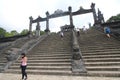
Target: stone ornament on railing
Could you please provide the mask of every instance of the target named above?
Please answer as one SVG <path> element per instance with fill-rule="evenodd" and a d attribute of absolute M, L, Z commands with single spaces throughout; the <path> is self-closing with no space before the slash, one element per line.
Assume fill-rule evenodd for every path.
<path fill-rule="evenodd" d="M 59 14 L 63 13 L 63 11 L 59 9 L 58 9 L 53 13 L 55 14 Z"/>

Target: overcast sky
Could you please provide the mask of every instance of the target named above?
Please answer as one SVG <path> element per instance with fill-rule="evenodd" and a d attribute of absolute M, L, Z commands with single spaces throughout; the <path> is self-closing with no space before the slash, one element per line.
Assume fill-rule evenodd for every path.
<path fill-rule="evenodd" d="M 45 14 L 48 10 L 50 14 L 54 13 L 55 10 L 60 9 L 64 11 L 68 11 L 68 7 L 71 6 L 73 10 L 73 11 L 77 11 L 80 7 L 81 6 L 85 9 L 90 9 L 90 6 L 92 2 L 96 4 L 96 12 L 98 8 L 99 8 L 104 15 L 105 19 L 105 21 L 110 18 L 110 17 L 115 15 L 119 13 L 120 13 L 120 0 L 0 0 L 0 27 L 2 27 L 8 31 L 14 30 L 18 30 L 16 31 L 20 32 L 24 29 L 29 29 L 29 17 L 32 16 L 35 20 L 38 16 L 45 17 L 47 16 Z M 80 28 L 84 26 L 88 27 L 88 23 L 92 23 L 93 25 L 93 17 L 92 13 L 87 13 L 89 14 L 86 14 L 75 16 L 73 18 L 74 23 L 75 27 L 79 27 Z M 58 31 L 60 30 L 60 26 L 62 26 L 66 24 L 69 24 L 69 18 L 67 15 L 66 17 L 62 17 L 53 19 L 50 19 L 50 30 L 53 31 Z M 41 26 L 41 30 L 44 30 L 46 28 L 46 24 L 45 22 L 41 22 L 40 24 Z M 35 28 L 36 24 L 33 24 L 33 31 Z"/>

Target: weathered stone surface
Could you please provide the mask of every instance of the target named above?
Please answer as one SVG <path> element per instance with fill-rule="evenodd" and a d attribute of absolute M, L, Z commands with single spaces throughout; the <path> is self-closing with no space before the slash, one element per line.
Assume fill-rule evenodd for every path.
<path fill-rule="evenodd" d="M 12 49 L 8 50 L 6 54 L 8 55 L 6 57 L 8 61 L 13 61 L 17 59 L 19 55 L 19 51 L 21 51 L 21 49 L 15 48 L 10 48 Z"/>
<path fill-rule="evenodd" d="M 82 73 L 86 73 L 87 71 L 84 65 L 84 63 L 82 59 L 78 60 L 72 60 L 72 72 Z"/>
<path fill-rule="evenodd" d="M 72 59 L 75 60 L 79 60 L 83 58 L 81 57 L 79 52 L 74 52 Z"/>
<path fill-rule="evenodd" d="M 81 73 L 82 71 L 82 73 L 85 72 L 86 72 L 86 67 L 85 69 L 84 63 L 82 59 L 82 56 L 79 45 L 77 40 L 78 40 L 76 35 L 74 30 L 73 33 L 73 50 L 72 63 L 72 72 L 80 73 L 79 72 Z"/>

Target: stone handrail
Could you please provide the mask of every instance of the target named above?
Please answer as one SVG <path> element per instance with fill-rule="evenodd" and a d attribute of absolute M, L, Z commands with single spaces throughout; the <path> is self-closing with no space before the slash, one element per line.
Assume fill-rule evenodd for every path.
<path fill-rule="evenodd" d="M 0 69 L 0 73 L 1 72 L 9 68 L 14 62 L 20 58 L 22 52 L 28 53 L 29 51 L 43 40 L 48 36 L 48 34 L 44 34 L 46 35 L 43 35 L 38 38 L 34 40 L 31 40 L 27 42 L 19 49 L 15 48 L 11 48 L 12 50 L 8 52 L 9 56 L 8 54 L 7 59 L 8 61 L 2 69 Z"/>
<path fill-rule="evenodd" d="M 76 34 L 74 30 L 72 30 L 73 43 L 72 41 L 73 45 L 73 58 L 74 60 L 78 60 L 82 58 L 81 55 L 80 48 L 78 42 L 78 40 Z"/>
<path fill-rule="evenodd" d="M 76 34 L 74 30 L 72 30 L 72 46 L 73 50 L 72 59 L 72 72 L 77 73 L 86 73 L 87 71 L 84 65 L 84 62 L 82 58 L 82 53 L 81 53 L 78 41 Z"/>

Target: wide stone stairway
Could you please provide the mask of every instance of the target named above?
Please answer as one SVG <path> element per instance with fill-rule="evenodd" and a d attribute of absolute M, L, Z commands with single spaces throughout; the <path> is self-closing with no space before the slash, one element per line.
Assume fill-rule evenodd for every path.
<path fill-rule="evenodd" d="M 112 37 L 111 38 L 107 38 L 105 34 L 102 32 L 98 31 L 94 29 L 90 29 L 85 32 L 81 32 L 79 38 L 78 36 L 78 41 L 80 48 L 81 52 L 85 67 L 87 71 L 86 73 L 72 73 L 72 68 L 71 64 L 72 60 L 72 36 L 70 32 L 65 32 L 65 35 L 63 39 L 60 38 L 60 35 L 55 33 L 50 35 L 36 46 L 28 53 L 27 52 L 28 62 L 27 70 L 28 74 L 38 74 L 54 75 L 68 75 L 85 76 L 89 76 L 114 77 L 119 77 L 120 75 L 120 41 Z M 17 60 L 9 69 L 4 72 L 8 73 L 21 73 L 20 66 L 20 59 Z"/>
<path fill-rule="evenodd" d="M 28 53 L 27 52 L 28 61 L 28 65 L 27 70 L 28 74 L 46 74 L 50 75 L 48 74 L 60 75 L 71 74 L 71 60 L 72 56 L 71 47 L 71 36 L 70 32 L 65 32 L 65 35 L 63 39 L 62 40 L 60 36 L 57 32 L 57 35 L 56 33 L 49 35 L 46 39 L 41 42 L 36 46 Z M 6 72 L 7 73 L 21 73 L 20 66 L 20 59 L 10 67 Z"/>
<path fill-rule="evenodd" d="M 107 38 L 105 34 L 94 29 L 89 29 L 89 30 L 85 32 L 81 32 L 81 36 L 79 38 L 79 43 L 81 51 L 85 66 L 87 70 L 87 74 L 91 76 L 115 76 L 120 77 L 120 41 L 119 41 L 112 37 L 111 38 Z"/>

